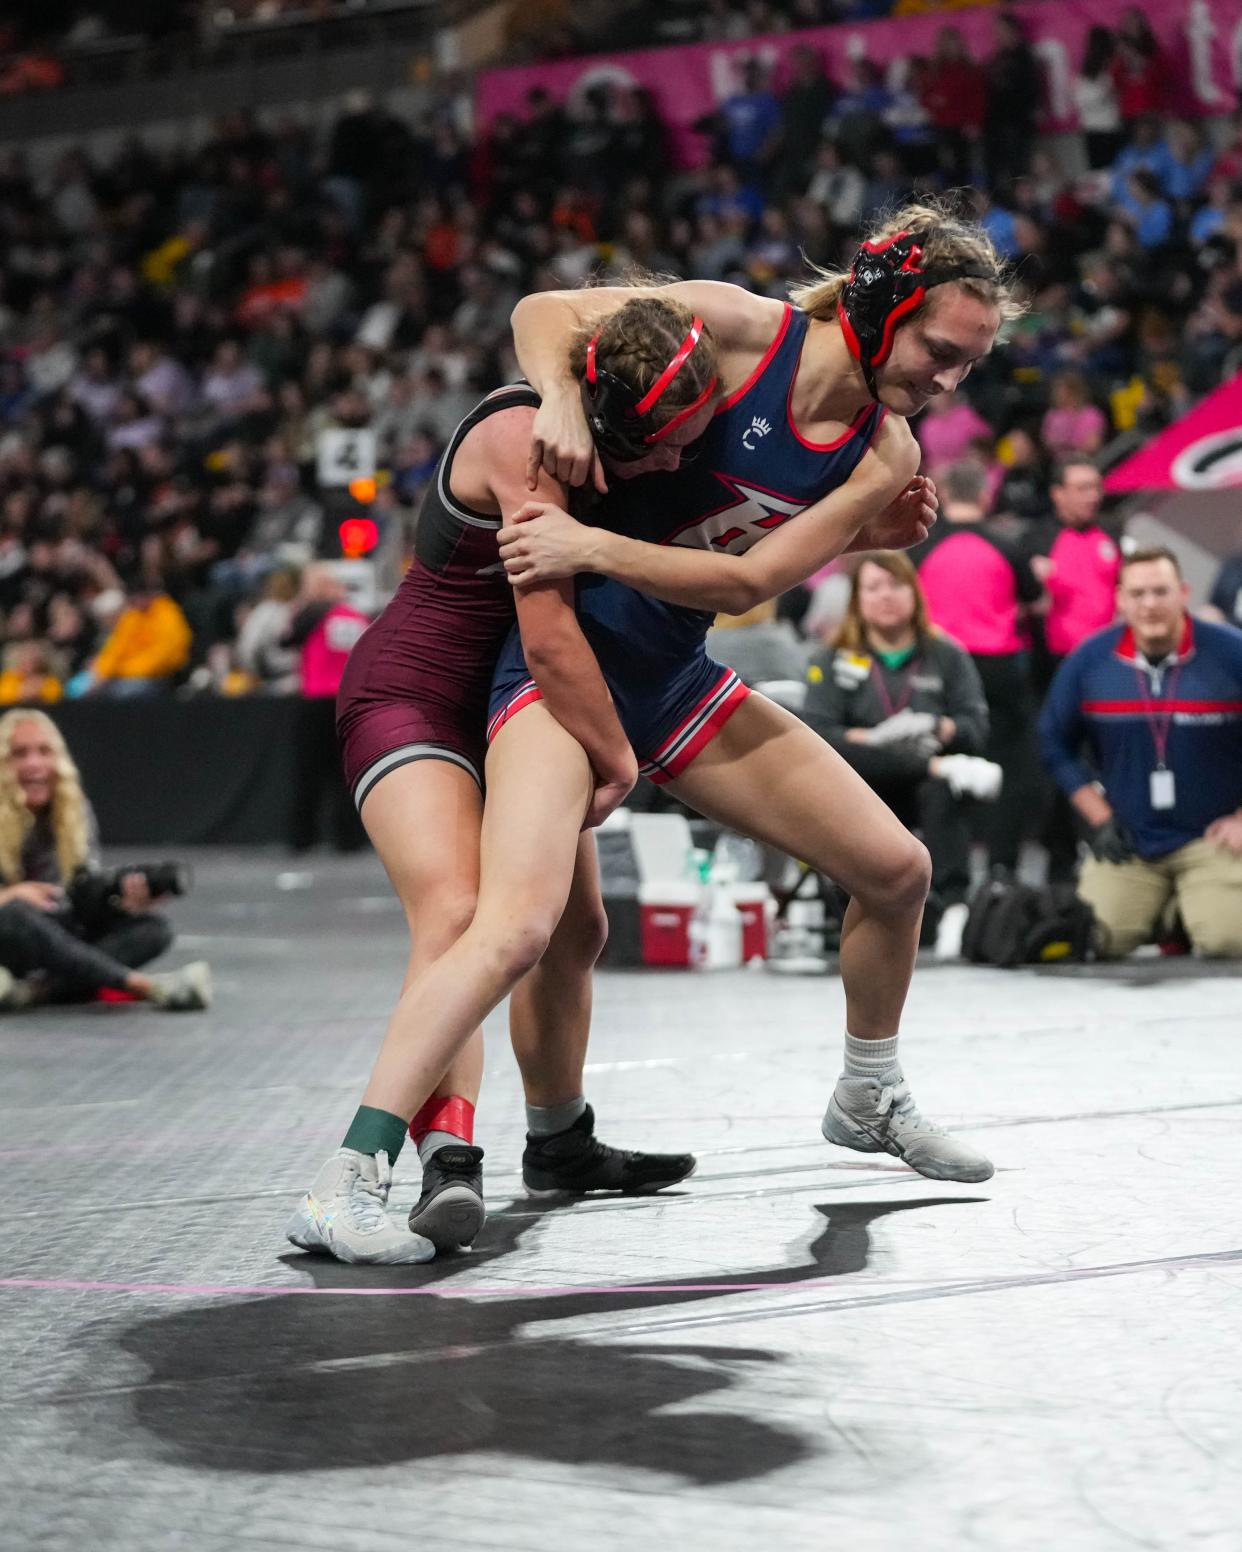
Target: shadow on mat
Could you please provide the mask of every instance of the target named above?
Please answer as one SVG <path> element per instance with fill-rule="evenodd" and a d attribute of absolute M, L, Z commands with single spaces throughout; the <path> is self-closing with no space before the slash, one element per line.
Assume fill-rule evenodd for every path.
<path fill-rule="evenodd" d="M 122 1402 L 160 1456 L 194 1468 L 257 1473 L 310 1472 L 494 1452 L 532 1461 L 652 1469 L 706 1485 L 759 1477 L 822 1450 L 824 1440 L 722 1409 L 685 1410 L 693 1400 L 731 1389 L 744 1365 L 782 1363 L 779 1354 L 749 1346 L 643 1344 L 639 1337 L 613 1341 L 607 1328 L 579 1336 L 544 1330 L 554 1321 L 614 1314 L 624 1317 L 721 1300 L 741 1284 L 780 1286 L 863 1271 L 869 1257 L 871 1224 L 892 1214 L 981 1198 L 939 1197 L 816 1207 L 825 1221 L 805 1260 L 793 1266 L 694 1279 L 720 1286 L 708 1292 L 678 1281 L 644 1291 L 467 1297 L 274 1297 L 182 1308 L 108 1333 L 148 1370 Z M 309 1257 L 290 1260 L 324 1288 L 432 1286 L 452 1274 L 470 1287 L 481 1264 L 514 1249 L 543 1214 L 492 1219 L 491 1252 L 422 1268 L 351 1268 Z"/>

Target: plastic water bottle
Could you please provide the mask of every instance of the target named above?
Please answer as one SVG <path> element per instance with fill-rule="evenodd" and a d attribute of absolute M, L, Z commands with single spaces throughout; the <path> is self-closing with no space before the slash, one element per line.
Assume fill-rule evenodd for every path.
<path fill-rule="evenodd" d="M 738 968 L 742 963 L 743 929 L 742 917 L 725 882 L 714 884 L 711 890 L 708 918 L 708 942 L 707 967 L 713 969 Z"/>
<path fill-rule="evenodd" d="M 710 968 L 710 915 L 708 890 L 705 886 L 700 893 L 699 901 L 691 918 L 688 929 L 688 955 L 690 967 L 695 970 L 705 970 Z"/>

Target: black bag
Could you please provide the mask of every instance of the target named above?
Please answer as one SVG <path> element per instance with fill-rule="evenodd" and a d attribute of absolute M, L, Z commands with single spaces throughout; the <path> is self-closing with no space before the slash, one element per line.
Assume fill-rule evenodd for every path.
<path fill-rule="evenodd" d="M 1091 957 L 1095 939 L 1095 920 L 1092 908 L 1078 897 L 1072 884 L 1056 884 L 1037 887 L 997 878 L 986 883 L 973 897 L 962 941 L 962 956 L 972 962 L 1009 968 L 1029 964 L 1086 961 Z"/>

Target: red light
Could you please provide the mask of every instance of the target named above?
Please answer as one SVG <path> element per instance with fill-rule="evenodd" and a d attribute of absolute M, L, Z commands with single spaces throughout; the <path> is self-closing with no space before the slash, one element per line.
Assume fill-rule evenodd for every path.
<path fill-rule="evenodd" d="M 379 533 L 377 524 L 370 518 L 350 517 L 341 522 L 338 531 L 343 554 L 349 558 L 357 558 L 371 552 L 378 545 Z"/>

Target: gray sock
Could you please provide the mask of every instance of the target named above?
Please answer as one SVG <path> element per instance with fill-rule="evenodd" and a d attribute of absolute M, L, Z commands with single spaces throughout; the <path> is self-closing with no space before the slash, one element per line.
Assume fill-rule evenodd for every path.
<path fill-rule="evenodd" d="M 580 1095 L 560 1105 L 545 1107 L 526 1105 L 527 1130 L 530 1134 L 537 1137 L 549 1136 L 568 1130 L 585 1112 L 587 1104 L 584 1096 Z"/>
<path fill-rule="evenodd" d="M 425 1165 L 433 1153 L 441 1147 L 448 1145 L 469 1146 L 465 1139 L 455 1134 L 439 1130 L 433 1130 L 425 1135 L 417 1145 L 417 1150 L 421 1165 Z"/>
<path fill-rule="evenodd" d="M 899 1036 L 883 1039 L 863 1039 L 854 1037 L 847 1032 L 845 1039 L 845 1051 L 844 1072 L 846 1076 L 879 1079 L 895 1069 L 899 1069 L 897 1050 Z"/>

